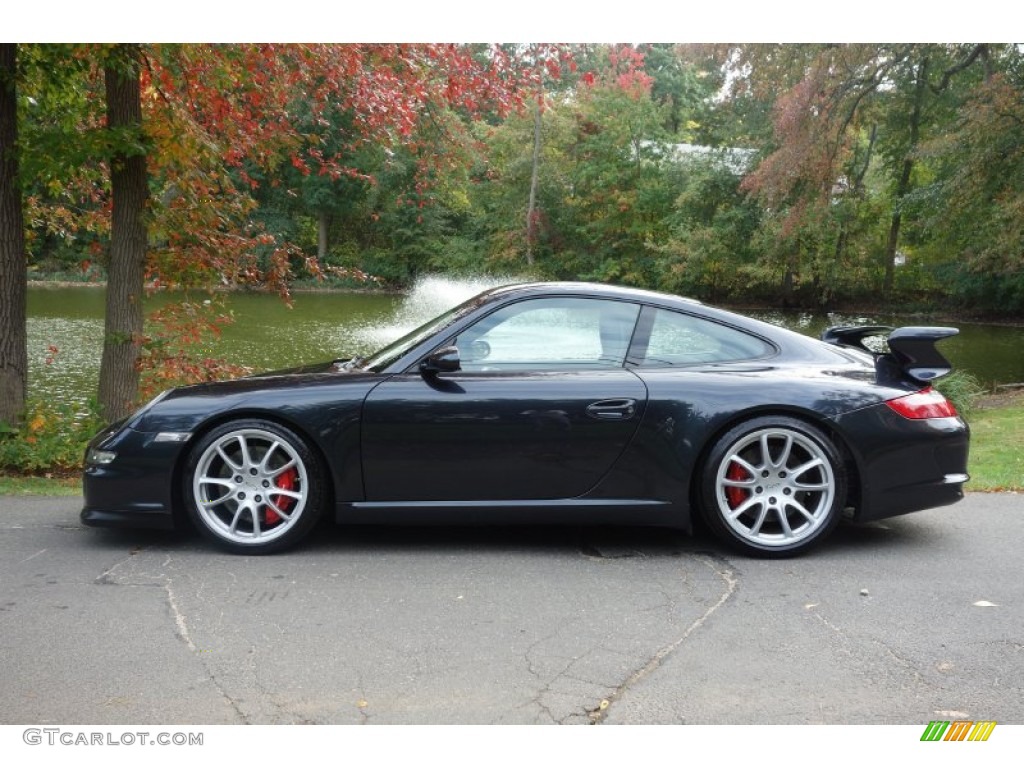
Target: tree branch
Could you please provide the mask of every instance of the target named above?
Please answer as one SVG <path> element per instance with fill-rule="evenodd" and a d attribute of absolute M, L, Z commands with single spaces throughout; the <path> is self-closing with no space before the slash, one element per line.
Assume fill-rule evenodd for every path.
<path fill-rule="evenodd" d="M 937 94 L 942 92 L 948 87 L 951 80 L 955 75 L 971 66 L 979 57 L 983 57 L 987 66 L 988 60 L 988 44 L 982 43 L 974 47 L 963 60 L 944 71 L 940 82 L 937 86 L 933 85 L 929 86 L 932 91 Z M 989 69 L 986 65 L 986 73 Z"/>

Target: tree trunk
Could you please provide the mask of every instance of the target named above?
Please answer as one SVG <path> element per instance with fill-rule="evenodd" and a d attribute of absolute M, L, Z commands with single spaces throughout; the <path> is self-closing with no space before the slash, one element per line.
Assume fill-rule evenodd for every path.
<path fill-rule="evenodd" d="M 536 200 L 539 172 L 541 140 L 541 114 L 540 95 L 534 106 L 534 134 L 531 178 L 526 225 L 526 260 L 528 265 L 532 267 L 534 263 L 533 247 L 536 236 Z"/>
<path fill-rule="evenodd" d="M 324 211 L 317 212 L 318 222 L 318 241 L 317 254 L 318 264 L 321 269 L 326 262 L 329 249 L 329 237 L 330 217 L 328 213 Z"/>
<path fill-rule="evenodd" d="M 825 286 L 819 294 L 819 306 L 825 308 L 829 306 L 836 292 L 836 277 L 840 273 L 847 250 L 849 239 L 850 221 L 856 214 L 844 211 L 840 223 L 834 257 L 827 270 Z M 847 193 L 854 196 L 858 200 L 863 199 L 864 179 L 869 168 L 877 135 L 877 125 L 873 123 L 864 160 Z"/>
<path fill-rule="evenodd" d="M 891 295 L 894 282 L 895 261 L 898 247 L 904 199 L 910 190 L 910 184 L 913 167 L 912 154 L 918 144 L 923 103 L 927 81 L 928 58 L 924 58 L 919 66 L 915 86 L 913 107 L 909 119 L 910 134 L 906 157 L 903 162 L 895 193 L 894 206 L 885 252 L 885 274 L 882 294 L 887 297 Z"/>
<path fill-rule="evenodd" d="M 124 134 L 115 138 L 116 145 L 110 163 L 112 198 L 113 202 L 103 351 L 100 371 L 99 398 L 102 415 L 111 422 L 130 414 L 138 394 L 139 376 L 137 365 L 143 328 L 143 297 L 147 236 L 145 214 L 148 192 L 145 154 L 136 149 L 129 149 L 123 135 L 131 135 L 136 148 L 142 137 L 142 119 L 140 89 L 140 51 L 135 45 L 121 45 L 106 63 L 104 71 L 108 127 L 113 131 L 122 130 Z"/>
<path fill-rule="evenodd" d="M 27 271 L 24 244 L 24 224 L 18 163 L 16 93 L 16 43 L 2 43 L 0 47 L 0 423 L 19 424 L 24 413 L 27 383 L 26 291 Z"/>
<path fill-rule="evenodd" d="M 788 264 L 784 272 L 781 286 L 782 300 L 782 304 L 783 308 L 790 308 L 793 300 L 794 282 L 794 271 Z"/>
<path fill-rule="evenodd" d="M 887 239 L 885 253 L 885 270 L 883 288 L 883 293 L 887 298 L 891 293 L 894 282 L 895 263 L 898 247 L 902 216 L 902 205 L 904 196 L 908 190 L 913 165 L 911 159 L 906 159 L 903 164 L 901 174 L 898 180 L 894 203 L 895 207 L 891 219 L 890 227 Z"/>

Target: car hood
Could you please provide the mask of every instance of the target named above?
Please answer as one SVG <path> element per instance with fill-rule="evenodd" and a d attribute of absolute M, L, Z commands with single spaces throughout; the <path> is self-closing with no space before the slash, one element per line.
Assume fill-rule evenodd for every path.
<path fill-rule="evenodd" d="M 244 378 L 251 379 L 267 378 L 269 377 L 325 373 L 339 373 L 344 374 L 353 372 L 345 369 L 343 365 L 349 361 L 346 359 L 312 363 L 299 366 L 254 374 Z"/>
<path fill-rule="evenodd" d="M 379 375 L 361 370 L 347 370 L 344 366 L 345 360 L 309 364 L 286 369 L 264 372 L 240 378 L 191 385 L 174 389 L 168 395 L 167 400 L 194 397 L 218 397 L 245 396 L 253 393 L 279 391 L 294 391 L 311 387 L 316 388 L 340 384 L 350 385 L 359 382 L 379 381 Z"/>
<path fill-rule="evenodd" d="M 142 431 L 188 431 L 200 422 L 226 412 L 245 407 L 257 411 L 285 413 L 324 401 L 333 402 L 362 399 L 369 390 L 381 380 L 381 375 L 360 371 L 347 371 L 332 361 L 230 380 L 202 383 L 173 389 L 152 406 L 137 414 L 129 426 Z"/>

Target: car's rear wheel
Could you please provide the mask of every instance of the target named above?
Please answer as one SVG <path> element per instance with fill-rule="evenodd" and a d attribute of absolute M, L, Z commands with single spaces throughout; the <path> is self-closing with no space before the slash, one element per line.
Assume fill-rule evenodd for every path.
<path fill-rule="evenodd" d="M 835 446 L 821 430 L 797 419 L 779 416 L 755 418 L 730 430 L 717 441 L 705 463 L 702 484 L 702 509 L 708 525 L 719 538 L 744 552 L 761 556 L 790 556 L 804 552 L 827 536 L 838 524 L 846 494 L 846 479 L 842 460 Z"/>
<path fill-rule="evenodd" d="M 184 496 L 189 512 L 201 533 L 223 548 L 236 553 L 262 554 L 279 551 L 295 544 L 308 533 L 321 515 L 324 496 L 324 476 L 316 457 L 305 441 L 292 431 L 276 423 L 262 420 L 245 420 L 223 424 L 202 437 L 190 452 L 184 475 Z"/>

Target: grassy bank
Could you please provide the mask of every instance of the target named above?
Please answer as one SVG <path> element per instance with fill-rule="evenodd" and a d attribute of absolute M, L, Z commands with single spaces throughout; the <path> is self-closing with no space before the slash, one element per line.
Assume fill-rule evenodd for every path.
<path fill-rule="evenodd" d="M 970 466 L 971 481 L 967 486 L 968 491 L 1024 491 L 1024 391 L 1013 394 L 984 398 L 971 412 L 969 419 L 972 431 Z M 67 474 L 43 476 L 29 476 L 0 472 L 0 495 L 46 495 L 65 496 L 81 494 L 81 482 L 76 474 Z"/>
<path fill-rule="evenodd" d="M 8 495 L 27 496 L 73 496 L 80 495 L 82 490 L 80 477 L 76 475 L 63 477 L 49 476 L 27 476 L 7 474 L 0 474 L 0 496 Z"/>
<path fill-rule="evenodd" d="M 970 465 L 971 481 L 967 487 L 975 491 L 1024 491 L 1024 393 L 1018 393 L 985 401 L 972 412 L 970 419 L 972 434 Z"/>

